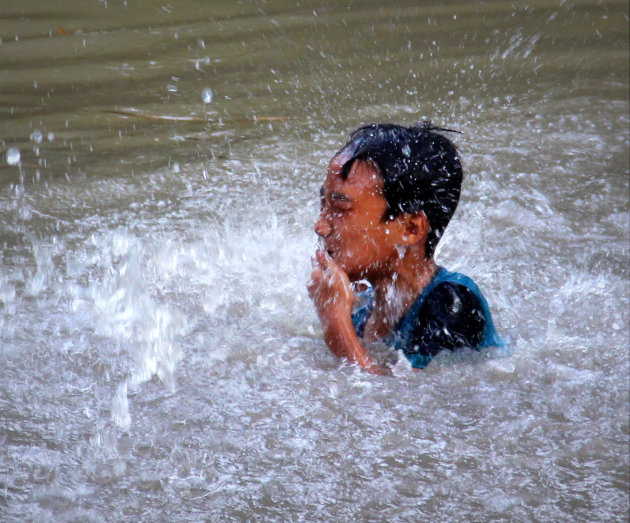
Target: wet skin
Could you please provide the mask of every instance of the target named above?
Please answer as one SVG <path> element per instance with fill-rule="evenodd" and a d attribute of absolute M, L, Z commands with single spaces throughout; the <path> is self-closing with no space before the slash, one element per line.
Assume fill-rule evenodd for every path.
<path fill-rule="evenodd" d="M 383 182 L 376 166 L 370 161 L 355 161 L 346 179 L 341 176 L 341 169 L 346 161 L 342 155 L 338 155 L 331 161 L 326 179 L 321 192 L 321 213 L 315 225 L 315 231 L 320 237 L 327 253 L 348 275 L 352 282 L 362 278 L 378 278 L 384 270 L 388 274 L 392 265 L 398 257 L 396 246 L 404 232 L 401 228 L 401 220 L 383 220 L 388 205 L 382 193 Z"/>
<path fill-rule="evenodd" d="M 380 374 L 387 373 L 387 369 L 374 363 L 358 338 L 352 325 L 351 314 L 354 298 L 350 282 L 364 278 L 369 280 L 375 289 L 375 306 L 366 326 L 365 340 L 374 341 L 387 335 L 438 269 L 432 259 L 425 259 L 424 246 L 428 232 L 428 222 L 423 213 L 416 215 L 404 214 L 392 219 L 383 219 L 388 207 L 382 192 L 383 182 L 377 166 L 369 161 L 358 160 L 353 163 L 346 179 L 340 174 L 347 159 L 342 152 L 331 160 L 321 194 L 322 208 L 314 229 L 320 238 L 320 246 L 313 260 L 313 270 L 308 288 L 323 327 L 325 342 L 336 355 L 357 363 L 367 370 Z"/>

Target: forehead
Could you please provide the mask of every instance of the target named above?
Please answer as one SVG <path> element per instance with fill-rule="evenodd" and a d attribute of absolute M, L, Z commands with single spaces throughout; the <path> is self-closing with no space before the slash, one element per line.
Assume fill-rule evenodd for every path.
<path fill-rule="evenodd" d="M 358 160 L 354 161 L 345 180 L 342 175 L 342 169 L 350 156 L 342 152 L 331 159 L 324 185 L 324 191 L 329 192 L 342 192 L 352 196 L 362 196 L 369 195 L 382 197 L 383 181 L 378 168 L 373 162 L 362 160 Z"/>

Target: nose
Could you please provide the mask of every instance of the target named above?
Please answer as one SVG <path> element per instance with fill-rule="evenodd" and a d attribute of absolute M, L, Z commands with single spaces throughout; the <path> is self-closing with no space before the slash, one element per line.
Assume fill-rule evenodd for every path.
<path fill-rule="evenodd" d="M 319 216 L 316 222 L 314 227 L 314 231 L 321 237 L 326 237 L 330 232 L 331 228 L 323 212 Z"/>

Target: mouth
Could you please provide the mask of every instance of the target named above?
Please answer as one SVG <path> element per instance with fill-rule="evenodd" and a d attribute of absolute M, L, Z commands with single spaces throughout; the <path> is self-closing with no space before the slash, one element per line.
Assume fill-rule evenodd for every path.
<path fill-rule="evenodd" d="M 331 250 L 327 250 L 325 251 L 330 258 L 332 260 L 336 262 L 337 263 L 339 263 L 340 260 L 339 255 L 336 251 Z"/>
<path fill-rule="evenodd" d="M 327 246 L 323 240 L 320 240 L 317 247 L 319 251 L 320 250 L 326 252 L 330 257 L 334 259 L 335 255 L 335 253 L 332 249 Z"/>
<path fill-rule="evenodd" d="M 330 248 L 325 248 L 327 247 L 323 248 L 330 258 L 336 261 L 337 261 L 337 259 L 338 253 L 334 250 Z"/>

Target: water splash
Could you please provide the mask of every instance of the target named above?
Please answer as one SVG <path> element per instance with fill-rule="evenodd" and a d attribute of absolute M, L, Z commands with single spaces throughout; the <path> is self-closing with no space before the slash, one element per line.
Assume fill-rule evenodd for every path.
<path fill-rule="evenodd" d="M 6 161 L 9 165 L 16 166 L 20 164 L 20 160 L 21 156 L 20 151 L 18 148 L 12 147 L 7 150 L 6 155 Z"/>
<path fill-rule="evenodd" d="M 43 139 L 43 135 L 42 133 L 39 129 L 35 129 L 30 135 L 30 140 L 37 144 L 38 144 L 42 143 Z"/>
<path fill-rule="evenodd" d="M 127 376 L 119 385 L 112 403 L 112 418 L 122 429 L 129 429 L 131 421 L 126 393 L 135 391 L 155 375 L 171 395 L 176 389 L 176 370 L 182 354 L 177 338 L 186 332 L 187 324 L 185 317 L 171 304 L 165 303 L 158 298 L 160 282 L 158 271 L 161 260 L 167 253 L 123 231 L 118 231 L 111 236 L 106 244 L 111 265 L 106 267 L 108 274 L 103 283 L 93 288 L 92 296 L 98 321 L 96 333 L 111 338 L 132 354 L 134 363 Z"/>
<path fill-rule="evenodd" d="M 213 98 L 213 93 L 211 89 L 209 88 L 204 88 L 202 91 L 202 99 L 205 104 L 208 104 L 212 102 Z"/>

